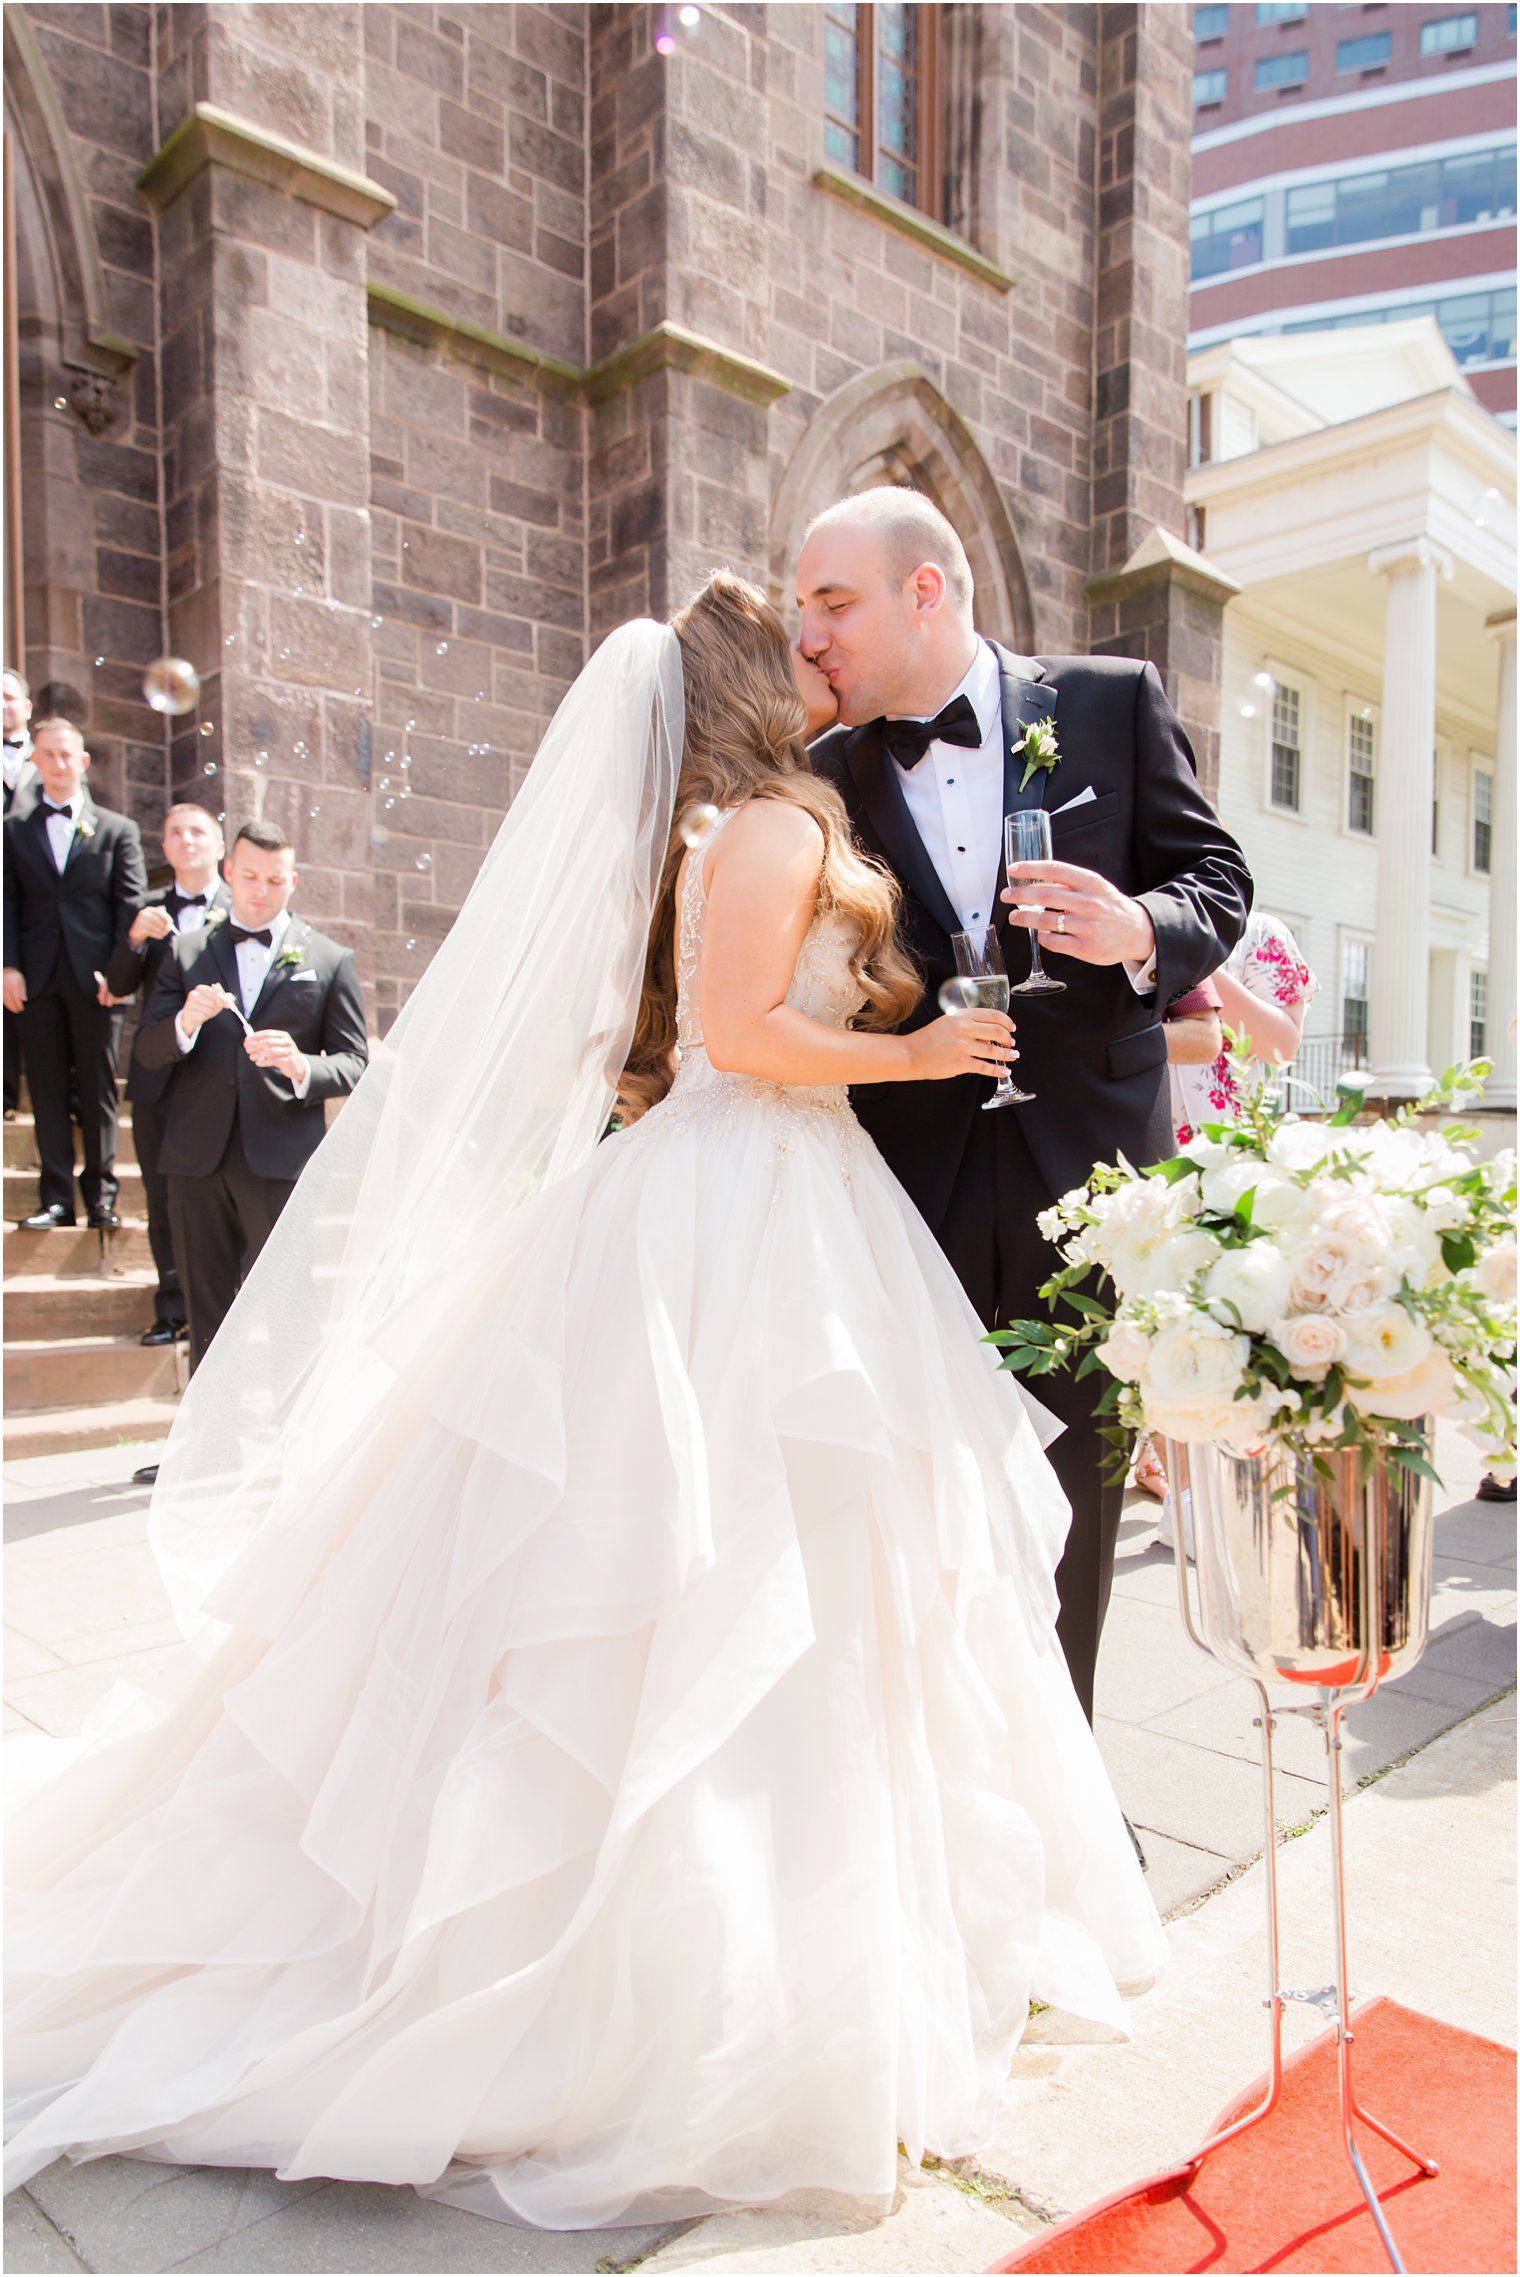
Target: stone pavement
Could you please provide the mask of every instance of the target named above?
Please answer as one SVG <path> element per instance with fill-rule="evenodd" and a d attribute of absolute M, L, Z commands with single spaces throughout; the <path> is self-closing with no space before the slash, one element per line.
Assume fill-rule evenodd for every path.
<path fill-rule="evenodd" d="M 1062 2039 L 1059 2018 L 1037 2015 L 1014 2067 L 995 2145 L 975 2168 L 907 2173 L 892 2215 L 879 2222 L 815 2199 L 668 2228 L 543 2236 L 426 2204 L 408 2191 L 316 2181 L 283 2185 L 261 2171 L 180 2169 L 121 2159 L 55 2164 L 6 2201 L 5 2262 L 8 2271 L 622 2271 L 953 2271 L 984 2270 L 1028 2229 L 1184 2152 L 1264 2062 L 1260 1786 L 1252 1693 L 1188 1643 L 1176 1612 L 1174 1563 L 1156 1544 L 1153 1506 L 1135 1500 L 1127 1513 L 1098 1690 L 1100 1738 L 1119 1792 L 1150 1853 L 1152 1889 L 1173 1926 L 1173 1965 L 1160 1986 L 1133 2005 L 1130 2043 L 1094 2046 Z M 1469 1500 L 1477 1472 L 1464 1447 L 1443 1433 L 1439 1459 L 1449 1485 L 1438 1526 L 1431 1645 L 1414 1671 L 1351 1714 L 1345 1758 L 1353 1991 L 1384 1991 L 1458 2025 L 1513 2039 L 1514 1511 Z M 153 1448 L 120 1447 L 6 1465 L 6 1730 L 68 1734 L 118 1676 L 166 1696 L 188 1669 L 145 1545 L 147 1495 L 127 1482 Z M 1281 1850 L 1287 1981 L 1321 1984 L 1331 1975 L 1320 1740 L 1307 1724 L 1288 1717 L 1278 1724 L 1280 1822 L 1299 1835 Z M 1464 1860 L 1462 1935 L 1450 1936 L 1452 1858 Z M 1290 2046 L 1320 2026 L 1312 2011 L 1289 2010 Z"/>

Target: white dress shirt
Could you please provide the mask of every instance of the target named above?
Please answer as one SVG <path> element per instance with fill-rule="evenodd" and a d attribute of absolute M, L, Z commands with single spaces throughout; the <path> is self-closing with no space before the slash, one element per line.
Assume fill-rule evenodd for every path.
<path fill-rule="evenodd" d="M 250 1017 L 270 969 L 280 952 L 281 944 L 290 923 L 290 914 L 287 908 L 270 920 L 268 930 L 271 936 L 269 946 L 251 939 L 236 943 L 235 953 L 238 975 L 238 991 L 244 1014 Z M 176 1014 L 175 1031 L 181 1054 L 195 1049 L 200 1029 L 188 1033 L 183 1024 L 183 1014 Z M 296 1098 L 305 1100 L 310 1084 L 309 1060 L 304 1078 L 292 1084 Z M 204 922 L 204 913 L 193 913 L 197 922 Z"/>
<path fill-rule="evenodd" d="M 13 794 L 38 773 L 30 758 L 31 746 L 30 735 L 25 733 L 18 738 L 5 738 L 3 745 L 3 775 L 5 788 Z"/>
<path fill-rule="evenodd" d="M 204 901 L 194 904 L 182 904 L 175 913 L 173 921 L 178 932 L 185 932 L 196 928 L 205 923 L 209 914 L 211 898 L 216 890 L 214 886 L 207 889 Z M 251 944 L 257 950 L 258 944 Z"/>
<path fill-rule="evenodd" d="M 76 800 L 65 810 L 54 811 L 50 806 L 45 812 L 45 825 L 50 851 L 57 870 L 61 874 L 65 867 L 78 820 L 82 811 L 81 803 Z"/>
<path fill-rule="evenodd" d="M 971 668 L 946 703 L 964 695 L 972 707 L 983 736 L 979 748 L 932 741 L 919 763 L 909 770 L 894 761 L 909 814 L 964 930 L 984 930 L 995 925 L 998 915 L 997 896 L 1002 866 L 1004 761 L 1000 679 L 997 655 L 979 638 Z"/>
<path fill-rule="evenodd" d="M 947 702 L 964 695 L 974 710 L 983 738 L 977 749 L 933 741 L 918 764 L 909 770 L 895 762 L 908 812 L 965 931 L 994 927 L 1001 913 L 997 898 L 1003 870 L 1004 743 L 999 658 L 986 641 L 979 640 L 972 667 Z M 1155 951 L 1144 961 L 1125 960 L 1123 968 L 1137 993 L 1149 994 L 1157 984 Z"/>

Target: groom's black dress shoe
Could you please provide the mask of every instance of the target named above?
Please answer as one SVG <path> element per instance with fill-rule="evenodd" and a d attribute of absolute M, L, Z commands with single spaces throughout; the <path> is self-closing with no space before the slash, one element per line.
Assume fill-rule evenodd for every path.
<path fill-rule="evenodd" d="M 158 1464 L 150 1464 L 137 1469 L 132 1475 L 132 1484 L 141 1486 L 152 1485 L 156 1480 L 159 1468 Z"/>
<path fill-rule="evenodd" d="M 99 1206 L 90 1209 L 86 1220 L 90 1228 L 103 1231 L 118 1230 L 121 1222 L 119 1214 L 112 1206 Z"/>
<path fill-rule="evenodd" d="M 19 1230 L 35 1231 L 61 1229 L 73 1226 L 76 1222 L 74 1216 L 64 1205 L 55 1203 L 41 1208 L 19 1222 Z"/>
<path fill-rule="evenodd" d="M 144 1347 L 165 1347 L 173 1345 L 177 1339 L 179 1332 L 175 1325 L 159 1320 L 140 1335 L 139 1342 Z"/>
<path fill-rule="evenodd" d="M 1125 1815 L 1124 1823 L 1135 1852 L 1138 1864 L 1143 1872 L 1148 1873 L 1148 1861 L 1134 1826 Z"/>

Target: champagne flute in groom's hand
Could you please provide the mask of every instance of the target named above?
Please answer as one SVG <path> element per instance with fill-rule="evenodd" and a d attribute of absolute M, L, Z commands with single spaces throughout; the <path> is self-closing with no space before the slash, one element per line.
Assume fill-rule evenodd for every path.
<path fill-rule="evenodd" d="M 1008 814 L 1005 818 L 1005 843 L 1006 863 L 1010 884 L 1016 863 L 1051 861 L 1053 854 L 1050 820 L 1043 808 Z M 1038 932 L 1031 929 L 1029 936 L 1031 951 L 1031 968 L 1028 978 L 1012 987 L 1011 994 L 1030 995 L 1064 992 L 1066 983 L 1049 975 L 1043 966 Z M 1025 910 L 1033 910 L 1033 904 L 1019 904 Z M 1037 881 L 1021 881 L 1032 889 Z"/>
<path fill-rule="evenodd" d="M 1009 1002 L 1009 980 L 995 929 L 975 932 L 959 932 L 951 935 L 958 977 L 943 984 L 938 995 L 940 1010 L 948 1015 L 964 1009 L 994 1009 L 1007 1013 Z M 1015 1085 L 1006 1069 L 1000 1076 L 994 1094 L 983 1103 L 983 1111 L 1032 1100 L 1035 1095 Z"/>

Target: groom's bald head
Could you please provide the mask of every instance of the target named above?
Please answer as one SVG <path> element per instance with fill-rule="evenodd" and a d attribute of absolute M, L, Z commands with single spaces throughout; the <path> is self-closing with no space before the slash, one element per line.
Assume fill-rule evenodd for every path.
<path fill-rule="evenodd" d="M 963 679 L 977 650 L 972 616 L 973 580 L 964 547 L 949 520 L 926 498 L 912 490 L 881 486 L 840 502 L 820 514 L 808 527 L 797 565 L 797 596 L 801 619 L 800 647 L 830 681 L 842 723 L 853 725 L 879 715 L 927 717 L 936 712 Z"/>
<path fill-rule="evenodd" d="M 947 604 L 970 624 L 973 604 L 973 577 L 965 549 L 951 522 L 928 498 L 913 490 L 893 485 L 876 487 L 828 507 L 811 521 L 804 536 L 804 546 L 819 532 L 834 529 L 856 530 L 875 544 L 883 571 L 895 584 L 904 584 L 921 564 L 931 564 L 944 574 Z"/>

